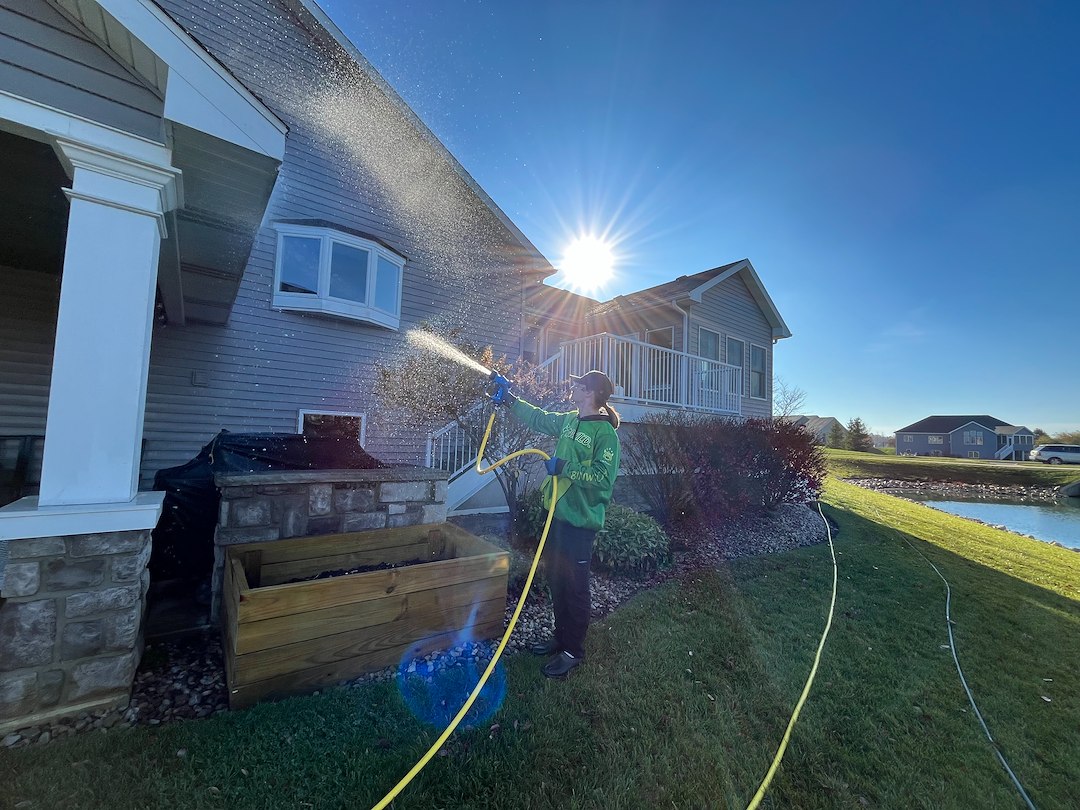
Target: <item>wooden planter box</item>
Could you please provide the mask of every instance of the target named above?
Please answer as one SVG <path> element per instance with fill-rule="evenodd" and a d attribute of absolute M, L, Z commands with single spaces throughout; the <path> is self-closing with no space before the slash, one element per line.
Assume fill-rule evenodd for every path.
<path fill-rule="evenodd" d="M 226 674 L 231 708 L 243 707 L 268 697 L 306 691 L 398 664 L 408 652 L 413 656 L 472 640 L 495 638 L 503 632 L 509 554 L 451 524 L 444 523 L 230 546 L 226 551 L 223 605 Z M 298 582 L 289 581 L 330 571 L 414 560 L 427 562 L 391 569 Z"/>

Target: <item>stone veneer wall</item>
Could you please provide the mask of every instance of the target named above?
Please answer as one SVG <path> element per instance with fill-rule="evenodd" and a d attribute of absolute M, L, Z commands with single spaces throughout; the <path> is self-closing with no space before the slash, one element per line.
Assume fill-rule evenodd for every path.
<path fill-rule="evenodd" d="M 68 714 L 125 704 L 142 650 L 142 629 L 149 578 L 147 566 L 151 551 L 151 529 L 135 531 L 9 540 L 9 560 L 0 599 L 0 732 L 23 727 Z"/>
<path fill-rule="evenodd" d="M 277 471 L 245 474 L 222 474 L 214 477 L 221 494 L 219 517 L 215 535 L 215 556 L 212 621 L 217 621 L 223 575 L 224 547 L 230 545 L 432 523 L 442 523 L 446 521 L 447 476 L 445 472 L 424 468 L 387 468 L 372 470 Z"/>

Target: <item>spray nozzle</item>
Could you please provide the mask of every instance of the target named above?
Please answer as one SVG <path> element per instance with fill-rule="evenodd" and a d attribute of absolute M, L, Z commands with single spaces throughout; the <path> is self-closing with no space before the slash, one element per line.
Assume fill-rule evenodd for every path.
<path fill-rule="evenodd" d="M 490 375 L 489 380 L 494 388 L 491 398 L 494 404 L 499 405 L 503 404 L 509 400 L 511 381 L 507 378 L 496 371 L 492 371 Z"/>

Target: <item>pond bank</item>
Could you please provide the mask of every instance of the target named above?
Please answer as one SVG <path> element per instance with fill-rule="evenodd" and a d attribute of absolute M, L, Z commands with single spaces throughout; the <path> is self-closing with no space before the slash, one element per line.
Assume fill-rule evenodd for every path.
<path fill-rule="evenodd" d="M 996 499 L 1039 502 L 1054 502 L 1060 497 L 1059 487 L 1046 487 L 1015 485 L 983 484 L 931 481 L 916 481 L 897 479 L 867 478 L 848 478 L 843 480 L 862 488 L 880 492 L 904 491 L 955 497 Z"/>

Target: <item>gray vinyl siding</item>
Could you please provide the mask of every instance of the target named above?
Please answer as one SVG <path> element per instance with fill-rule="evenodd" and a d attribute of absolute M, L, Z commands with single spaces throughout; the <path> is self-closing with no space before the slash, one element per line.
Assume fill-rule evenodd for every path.
<path fill-rule="evenodd" d="M 59 278 L 52 274 L 0 267 L 0 278 L 4 291 L 0 298 L 0 404 L 0 435 L 44 435 L 46 422 L 59 296 Z M 37 480 L 40 472 L 40 448 L 30 471 L 30 480 Z"/>
<path fill-rule="evenodd" d="M 998 448 L 998 443 L 996 431 L 971 422 L 950 433 L 946 439 L 946 447 L 950 448 L 951 455 L 966 459 L 970 451 L 978 451 L 980 459 L 993 458 Z M 965 431 L 974 431 L 977 437 L 982 438 L 982 444 L 965 445 L 964 440 Z"/>
<path fill-rule="evenodd" d="M 45 0 L 0 0 L 0 89 L 76 115 L 163 143 L 163 100 Z"/>
<path fill-rule="evenodd" d="M 721 333 L 721 362 L 731 362 L 726 356 L 726 337 L 732 337 L 744 341 L 742 414 L 748 417 L 771 417 L 773 348 L 770 325 L 741 278 L 737 275 L 725 280 L 704 293 L 702 302 L 692 305 L 689 320 L 690 328 L 689 353 L 699 355 L 699 326 Z M 750 398 L 750 343 L 763 347 L 766 352 L 766 377 L 767 399 Z"/>
<path fill-rule="evenodd" d="M 311 35 L 285 3 L 238 0 L 220 11 L 215 4 L 167 1 L 163 7 L 289 126 L 285 159 L 265 218 L 259 230 L 227 325 L 157 326 L 154 332 L 146 412 L 143 487 L 148 486 L 156 470 L 186 461 L 219 430 L 295 432 L 299 409 L 360 412 L 368 414 L 366 447 L 377 457 L 393 463 L 422 463 L 426 434 L 399 428 L 392 413 L 379 421 L 373 394 L 375 364 L 405 350 L 405 332 L 428 319 L 460 330 L 460 340 L 494 347 L 495 354 L 518 355 L 521 330 L 521 286 L 510 262 L 522 249 L 501 223 L 359 70 L 342 67 L 339 46 L 328 41 L 313 46 Z M 271 310 L 276 242 L 276 219 L 323 219 L 376 236 L 408 259 L 403 278 L 401 322 L 399 332 L 330 317 Z M 370 102 L 349 107 L 347 121 L 324 117 L 333 129 L 320 133 L 303 112 L 321 80 L 343 70 L 353 91 Z M 356 143 L 338 139 L 355 135 L 354 125 L 367 130 Z M 206 387 L 191 384 L 196 369 L 205 375 Z M 425 186 L 431 176 L 438 177 L 438 186 Z"/>

